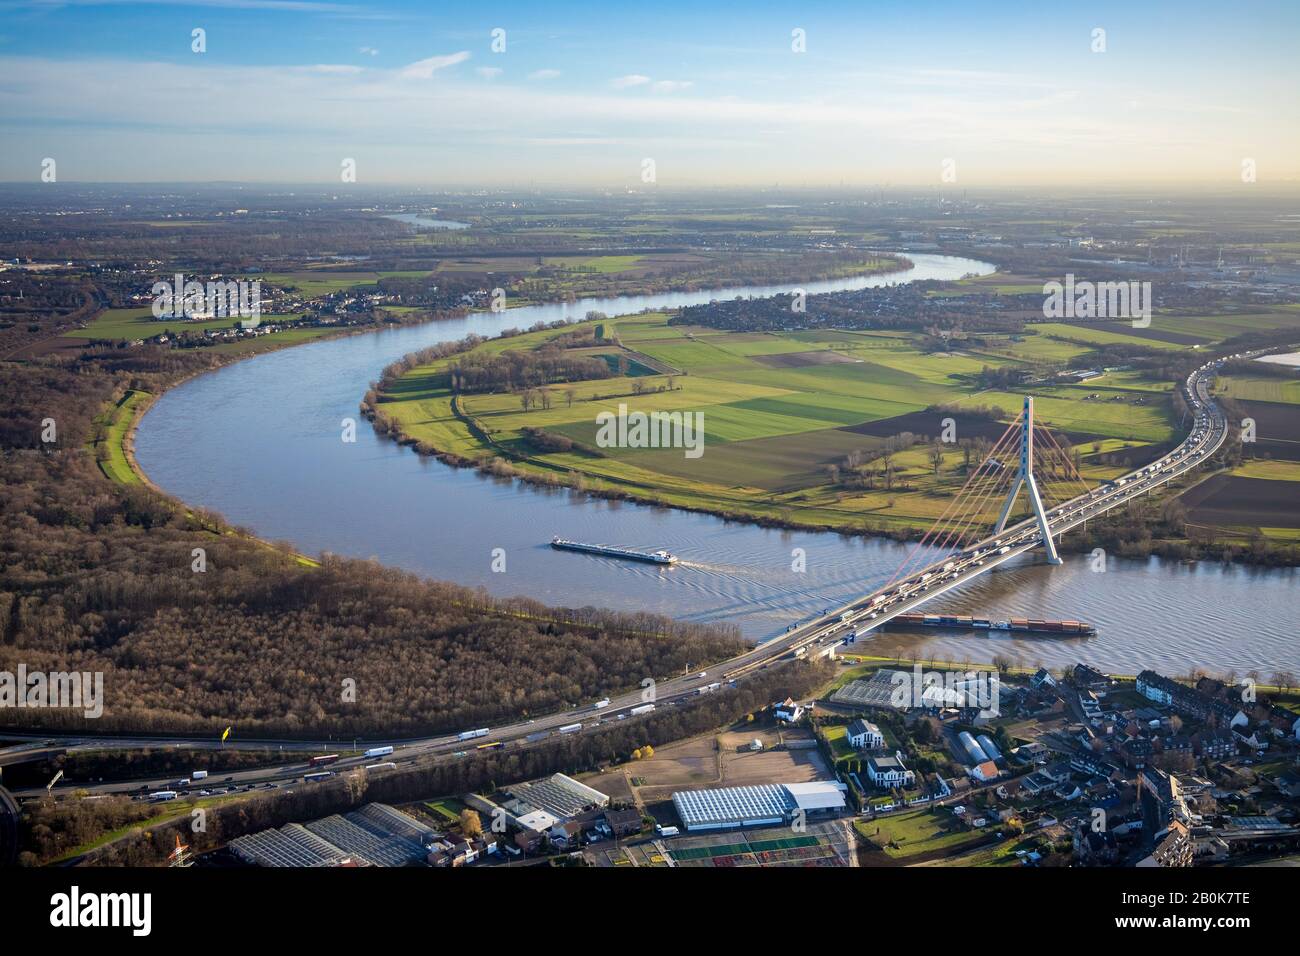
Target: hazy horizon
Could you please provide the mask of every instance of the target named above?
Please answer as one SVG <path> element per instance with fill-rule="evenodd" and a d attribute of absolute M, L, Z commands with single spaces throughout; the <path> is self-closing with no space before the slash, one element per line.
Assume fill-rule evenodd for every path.
<path fill-rule="evenodd" d="M 1092 4 L 1086 12 L 1011 3 L 989 10 L 952 2 L 877 11 L 837 2 L 812 9 L 759 4 L 717 11 L 672 2 L 641 9 L 503 4 L 486 13 L 460 2 L 431 13 L 410 0 L 349 4 L 295 0 L 7 0 L 0 36 L 0 127 L 9 147 L 0 159 L 0 181 L 40 183 L 44 160 L 55 159 L 58 182 L 539 188 L 941 188 L 947 192 L 995 188 L 1241 187 L 1247 163 L 1258 186 L 1300 183 L 1300 133 L 1295 122 L 1300 76 L 1291 45 L 1300 16 L 1294 4 L 1260 1 L 1226 11 L 1210 3 Z M 354 161 L 356 184 L 341 180 L 346 160 Z M 195 29 L 202 29 L 204 52 L 193 52 Z"/>

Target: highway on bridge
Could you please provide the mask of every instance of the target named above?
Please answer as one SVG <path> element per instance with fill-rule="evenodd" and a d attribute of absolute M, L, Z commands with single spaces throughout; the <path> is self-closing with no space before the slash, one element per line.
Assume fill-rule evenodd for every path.
<path fill-rule="evenodd" d="M 316 770 L 340 771 L 379 763 L 461 759 L 481 748 L 532 746 L 561 733 L 584 733 L 617 721 L 644 718 L 648 703 L 655 710 L 678 705 L 806 649 L 814 653 L 842 641 L 850 628 L 860 636 L 923 603 L 1043 544 L 1038 519 L 1030 517 L 845 605 L 828 611 L 773 639 L 698 673 L 666 678 L 649 687 L 612 697 L 604 707 L 590 704 L 556 714 L 494 728 L 471 738 L 449 735 L 408 740 L 356 741 L 356 747 L 394 746 L 393 754 L 369 758 L 353 755 Z M 1209 392 L 1209 382 L 1225 358 L 1203 365 L 1190 375 L 1184 385 L 1187 402 L 1196 417 L 1187 440 L 1161 459 L 1047 511 L 1052 535 L 1060 534 L 1148 492 L 1201 465 L 1226 441 L 1228 422 Z M 60 751 L 187 747 L 199 751 L 221 749 L 221 742 L 211 738 L 177 737 L 62 735 L 4 730 L 3 737 L 28 742 L 0 751 L 0 765 Z M 215 792 L 296 785 L 310 768 L 303 762 L 214 775 L 188 789 Z M 318 755 L 348 749 L 348 741 L 287 740 L 228 741 L 225 748 L 289 754 Z M 64 790 L 83 790 L 93 793 L 143 793 L 174 789 L 175 782 L 156 777 L 93 785 L 69 781 Z M 45 787 L 14 792 L 20 799 L 44 795 Z"/>

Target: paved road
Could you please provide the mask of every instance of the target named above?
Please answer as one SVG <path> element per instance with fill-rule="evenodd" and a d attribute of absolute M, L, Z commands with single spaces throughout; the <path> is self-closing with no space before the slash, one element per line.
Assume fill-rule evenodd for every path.
<path fill-rule="evenodd" d="M 638 718 L 630 711 L 651 703 L 656 710 L 671 707 L 798 653 L 818 653 L 842 641 L 851 628 L 860 637 L 889 620 L 1040 545 L 1043 539 L 1036 519 L 1031 517 L 864 597 L 825 612 L 778 637 L 698 673 L 661 679 L 652 687 L 612 697 L 603 709 L 588 705 L 546 717 L 486 729 L 489 733 L 466 741 L 452 735 L 403 740 L 358 741 L 359 748 L 392 744 L 394 754 L 375 758 L 350 757 L 322 769 L 337 771 L 379 762 L 405 763 L 428 759 L 457 760 L 481 746 L 499 743 L 503 747 L 528 747 L 572 724 L 581 724 L 580 734 L 613 721 Z M 1219 449 L 1227 437 L 1227 420 L 1209 393 L 1209 382 L 1223 359 L 1197 368 L 1184 385 L 1187 401 L 1196 416 L 1192 431 L 1183 443 L 1160 460 L 1062 504 L 1047 513 L 1053 534 L 1062 533 L 1150 491 L 1199 466 Z M 29 741 L 17 748 L 0 752 L 0 764 L 51 750 L 100 750 L 154 748 L 181 745 L 200 751 L 220 748 L 218 740 L 197 737 L 69 736 L 4 731 L 4 737 Z M 287 787 L 301 781 L 308 765 L 296 762 L 288 766 L 213 775 L 201 785 L 209 787 Z M 307 755 L 352 749 L 348 741 L 325 744 L 318 740 L 228 741 L 226 748 Z M 119 783 L 87 785 L 71 781 L 67 786 L 99 793 L 168 790 L 176 782 L 156 777 Z M 39 796 L 45 788 L 18 791 L 20 797 Z"/>

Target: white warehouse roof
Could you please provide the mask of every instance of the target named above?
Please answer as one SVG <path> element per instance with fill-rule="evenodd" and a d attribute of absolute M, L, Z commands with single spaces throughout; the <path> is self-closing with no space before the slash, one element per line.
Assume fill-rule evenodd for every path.
<path fill-rule="evenodd" d="M 545 810 L 534 810 L 516 818 L 517 822 L 523 829 L 540 832 L 549 829 L 561 820 Z"/>
<path fill-rule="evenodd" d="M 771 825 L 785 822 L 795 810 L 811 811 L 844 809 L 845 797 L 840 785 L 833 783 L 815 782 L 784 785 L 776 784 L 675 792 L 672 797 L 677 812 L 686 828 L 693 830 L 745 826 Z"/>
<path fill-rule="evenodd" d="M 833 782 L 808 782 L 783 785 L 785 789 L 791 794 L 798 808 L 807 811 L 837 809 L 843 809 L 846 804 L 845 791 L 846 785 Z"/>

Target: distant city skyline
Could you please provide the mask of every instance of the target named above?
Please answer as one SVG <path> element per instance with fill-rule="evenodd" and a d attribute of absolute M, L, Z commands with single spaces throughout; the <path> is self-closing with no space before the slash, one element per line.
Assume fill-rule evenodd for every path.
<path fill-rule="evenodd" d="M 970 187 L 1166 184 L 1239 185 L 1252 174 L 1261 186 L 1300 182 L 1300 70 L 1293 53 L 1300 13 L 1294 3 L 1096 3 L 1070 10 L 1029 3 L 944 3 L 872 9 L 860 4 L 745 4 L 719 10 L 675 1 L 637 7 L 450 3 L 433 10 L 411 0 L 341 3 L 306 0 L 145 0 L 3 0 L 0 33 L 0 181 L 40 182 L 45 159 L 55 160 L 58 182 L 221 182 L 341 184 L 348 159 L 362 185 L 554 185 L 607 188 L 863 185 Z"/>

